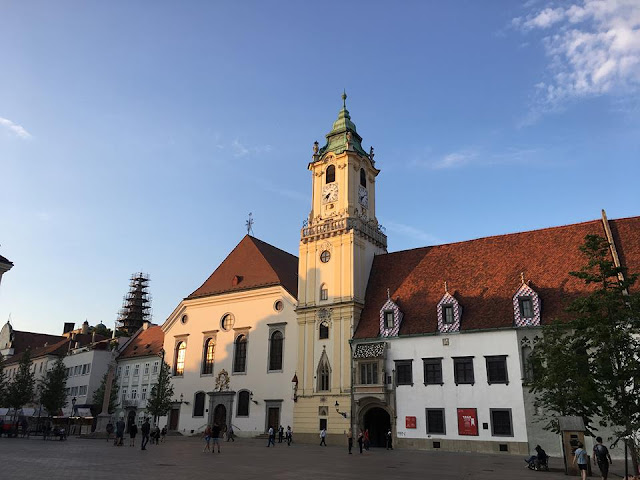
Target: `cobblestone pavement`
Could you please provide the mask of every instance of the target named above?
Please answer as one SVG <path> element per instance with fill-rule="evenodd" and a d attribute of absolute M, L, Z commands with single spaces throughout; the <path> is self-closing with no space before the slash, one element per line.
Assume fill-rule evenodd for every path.
<path fill-rule="evenodd" d="M 234 443 L 221 443 L 222 454 L 202 453 L 204 442 L 197 438 L 167 437 L 165 444 L 149 446 L 147 451 L 140 451 L 140 438 L 136 439 L 137 447 L 115 447 L 104 440 L 71 438 L 67 441 L 43 441 L 40 437 L 11 439 L 1 437 L 0 442 L 0 474 L 2 478 L 19 479 L 102 479 L 106 480 L 208 478 L 219 475 L 235 480 L 246 479 L 338 479 L 360 477 L 368 480 L 406 478 L 457 480 L 461 479 L 494 480 L 553 480 L 566 479 L 561 469 L 561 459 L 551 459 L 552 472 L 537 472 L 526 469 L 522 456 L 494 455 L 374 449 L 361 455 L 354 449 L 354 454 L 349 456 L 343 447 L 292 444 L 289 448 L 285 443 L 267 448 L 263 441 L 255 439 L 239 439 Z"/>

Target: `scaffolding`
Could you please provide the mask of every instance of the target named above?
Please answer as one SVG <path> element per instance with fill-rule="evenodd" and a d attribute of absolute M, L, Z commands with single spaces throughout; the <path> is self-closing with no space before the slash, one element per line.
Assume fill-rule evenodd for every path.
<path fill-rule="evenodd" d="M 144 322 L 151 321 L 151 297 L 148 291 L 149 283 L 149 275 L 139 272 L 132 275 L 130 281 L 128 294 L 123 297 L 123 307 L 120 309 L 118 317 L 118 329 L 130 336 L 143 326 Z"/>

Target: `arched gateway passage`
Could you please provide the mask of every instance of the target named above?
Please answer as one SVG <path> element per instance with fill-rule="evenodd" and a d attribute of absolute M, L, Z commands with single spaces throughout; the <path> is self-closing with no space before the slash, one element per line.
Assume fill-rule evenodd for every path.
<path fill-rule="evenodd" d="M 374 447 L 386 447 L 386 433 L 391 427 L 390 415 L 387 411 L 379 407 L 375 407 L 368 410 L 364 415 L 363 428 L 369 430 L 370 445 Z"/>

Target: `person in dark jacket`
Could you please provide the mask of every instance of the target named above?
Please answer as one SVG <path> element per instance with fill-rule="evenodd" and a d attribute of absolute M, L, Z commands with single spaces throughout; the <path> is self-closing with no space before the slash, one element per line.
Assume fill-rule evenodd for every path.
<path fill-rule="evenodd" d="M 146 450 L 146 446 L 149 440 L 150 431 L 151 429 L 148 418 L 145 418 L 144 422 L 141 427 L 142 437 L 141 446 L 141 450 Z"/>
<path fill-rule="evenodd" d="M 135 445 L 135 438 L 138 432 L 138 428 L 136 424 L 134 423 L 132 424 L 131 424 L 129 428 L 130 440 L 130 447 L 134 447 Z"/>
<path fill-rule="evenodd" d="M 123 444 L 123 440 L 125 429 L 125 423 L 121 417 L 116 424 L 116 437 L 114 445 L 118 446 L 122 446 Z"/>

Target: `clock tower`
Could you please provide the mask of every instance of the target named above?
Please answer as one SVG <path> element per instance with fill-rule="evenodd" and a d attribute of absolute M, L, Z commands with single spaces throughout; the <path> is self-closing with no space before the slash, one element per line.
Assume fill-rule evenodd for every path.
<path fill-rule="evenodd" d="M 326 136 L 326 145 L 321 148 L 315 142 L 312 160 L 308 166 L 312 176 L 312 201 L 310 214 L 301 232 L 299 255 L 299 275 L 297 320 L 299 329 L 297 371 L 294 380 L 294 431 L 297 439 L 316 441 L 320 430 L 326 427 L 328 440 L 346 443 L 344 432 L 352 427 L 351 396 L 352 378 L 350 340 L 359 320 L 374 255 L 386 252 L 387 240 L 378 223 L 375 213 L 375 183 L 379 170 L 375 167 L 373 147 L 368 154 L 362 147 L 360 137 L 346 107 L 346 94 L 342 94 L 343 106 L 331 130 Z"/>

